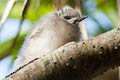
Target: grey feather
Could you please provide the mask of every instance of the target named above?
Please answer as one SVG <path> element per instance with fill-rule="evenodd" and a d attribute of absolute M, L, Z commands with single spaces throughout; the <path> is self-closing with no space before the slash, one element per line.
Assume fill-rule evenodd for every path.
<path fill-rule="evenodd" d="M 76 21 L 76 20 L 81 18 L 80 13 L 77 11 L 76 11 L 72 8 L 68 6 L 65 6 L 62 10 L 53 12 L 50 14 L 46 16 L 45 16 L 41 19 L 36 22 L 35 27 L 31 33 L 27 36 L 25 41 L 20 51 L 20 55 L 19 53 L 18 57 L 15 62 L 15 66 L 16 64 L 18 68 L 19 67 L 26 64 L 30 61 L 38 57 L 42 57 L 43 55 L 47 54 L 52 51 L 60 47 L 69 42 L 74 41 L 78 42 L 80 38 L 80 29 L 79 31 L 78 23 L 74 21 Z M 68 18 L 65 18 L 65 16 L 68 16 Z"/>

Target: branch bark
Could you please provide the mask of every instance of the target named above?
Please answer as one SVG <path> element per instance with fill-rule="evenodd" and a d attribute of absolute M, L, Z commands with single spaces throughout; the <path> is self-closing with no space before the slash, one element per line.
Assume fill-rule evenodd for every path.
<path fill-rule="evenodd" d="M 112 68 L 118 67 L 120 64 L 120 27 L 117 28 L 110 31 L 100 35 L 92 39 L 82 42 L 78 43 L 74 42 L 69 43 L 54 51 L 48 54 L 43 56 L 44 57 L 36 58 L 36 59 L 21 67 L 17 70 L 6 77 L 4 80 L 89 80 L 95 77 Z"/>

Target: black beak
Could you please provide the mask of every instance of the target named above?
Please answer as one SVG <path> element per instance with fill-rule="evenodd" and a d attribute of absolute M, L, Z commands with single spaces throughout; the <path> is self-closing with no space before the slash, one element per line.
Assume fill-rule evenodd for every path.
<path fill-rule="evenodd" d="M 85 16 L 81 18 L 76 22 L 80 22 L 89 17 L 87 16 Z"/>

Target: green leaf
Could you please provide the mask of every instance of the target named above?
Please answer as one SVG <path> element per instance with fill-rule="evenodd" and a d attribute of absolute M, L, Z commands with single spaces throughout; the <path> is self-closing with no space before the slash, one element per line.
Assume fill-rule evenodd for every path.
<path fill-rule="evenodd" d="M 27 33 L 25 33 L 19 36 L 15 45 L 12 49 L 11 53 L 9 54 L 11 55 L 13 59 L 15 59 L 18 53 L 20 48 L 21 48 L 22 44 Z M 8 53 L 8 50 L 12 44 L 13 39 L 12 39 L 10 40 L 9 40 L 1 44 L 0 45 L 0 59 Z"/>

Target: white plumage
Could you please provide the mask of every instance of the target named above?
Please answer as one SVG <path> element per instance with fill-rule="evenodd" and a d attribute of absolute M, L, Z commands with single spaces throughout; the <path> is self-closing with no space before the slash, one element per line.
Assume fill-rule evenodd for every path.
<path fill-rule="evenodd" d="M 41 19 L 36 22 L 34 30 L 27 36 L 21 50 L 19 55 L 18 56 L 18 57 L 15 62 L 15 65 L 17 65 L 17 67 L 21 66 L 38 57 L 42 57 L 41 56 L 50 52 L 71 41 L 79 41 L 80 37 L 80 31 L 78 26 L 78 22 L 81 17 L 79 12 L 74 10 L 74 9 L 68 6 L 65 6 L 62 10 L 58 11 L 56 11 L 46 16 L 45 16 Z"/>

